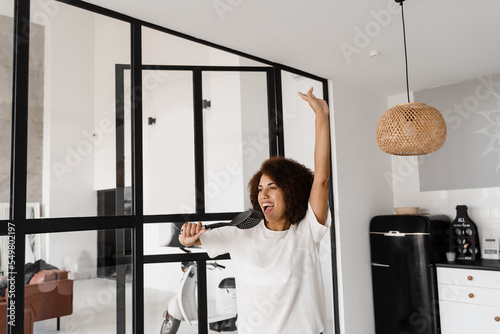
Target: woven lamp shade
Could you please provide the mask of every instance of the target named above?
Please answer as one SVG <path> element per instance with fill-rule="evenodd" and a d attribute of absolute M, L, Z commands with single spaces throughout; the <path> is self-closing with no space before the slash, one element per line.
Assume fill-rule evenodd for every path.
<path fill-rule="evenodd" d="M 378 124 L 376 137 L 378 145 L 384 152 L 394 155 L 408 156 L 417 155 L 425 155 L 437 151 L 444 143 L 446 139 L 447 133 L 445 120 L 438 110 L 423 103 L 407 103 L 400 104 L 386 111 L 382 116 Z"/>

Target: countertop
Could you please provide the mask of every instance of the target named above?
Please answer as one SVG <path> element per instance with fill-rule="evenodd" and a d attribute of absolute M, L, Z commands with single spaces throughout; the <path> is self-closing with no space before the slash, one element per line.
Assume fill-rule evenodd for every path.
<path fill-rule="evenodd" d="M 475 261 L 469 261 L 457 260 L 453 262 L 448 262 L 448 261 L 436 263 L 436 267 L 460 268 L 465 269 L 485 270 L 500 271 L 500 260 L 495 260 L 479 259 Z"/>

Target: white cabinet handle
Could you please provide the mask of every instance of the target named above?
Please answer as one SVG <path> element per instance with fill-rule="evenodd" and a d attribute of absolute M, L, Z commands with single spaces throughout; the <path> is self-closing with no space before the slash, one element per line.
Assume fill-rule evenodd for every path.
<path fill-rule="evenodd" d="M 500 316 L 497 316 L 493 319 L 497 322 L 500 322 Z"/>
<path fill-rule="evenodd" d="M 467 280 L 472 281 L 473 280 L 473 276 L 469 276 L 468 275 Z"/>
<path fill-rule="evenodd" d="M 474 298 L 474 294 L 473 293 L 469 293 L 468 296 L 470 298 Z"/>

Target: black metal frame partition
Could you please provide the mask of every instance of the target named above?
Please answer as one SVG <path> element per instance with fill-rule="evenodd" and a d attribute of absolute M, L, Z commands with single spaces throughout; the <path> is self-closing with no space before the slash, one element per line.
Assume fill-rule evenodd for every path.
<path fill-rule="evenodd" d="M 24 286 L 25 234 L 113 229 L 132 229 L 133 254 L 131 259 L 124 258 L 120 264 L 133 263 L 133 333 L 142 333 L 144 329 L 144 264 L 187 261 L 197 261 L 200 282 L 206 282 L 206 261 L 210 259 L 203 253 L 186 254 L 152 255 L 144 256 L 144 224 L 164 221 L 175 222 L 207 220 L 225 220 L 233 218 L 236 213 L 205 213 L 203 200 L 196 198 L 196 212 L 191 214 L 157 215 L 144 215 L 143 202 L 143 176 L 142 85 L 142 72 L 145 66 L 142 62 L 142 27 L 150 28 L 253 60 L 268 66 L 242 69 L 266 71 L 268 84 L 268 97 L 270 145 L 270 155 L 285 155 L 283 131 L 283 119 L 281 81 L 282 70 L 322 82 L 324 97 L 328 101 L 328 85 L 327 80 L 296 69 L 281 65 L 161 27 L 103 8 L 82 1 L 70 0 L 56 0 L 64 3 L 129 23 L 131 40 L 131 65 L 126 65 L 131 71 L 131 80 L 133 93 L 131 97 L 132 151 L 132 215 L 122 216 L 26 219 L 28 134 L 28 89 L 30 22 L 30 0 L 13 0 L 15 5 L 14 16 L 14 35 L 12 139 L 10 219 L 0 224 L 0 234 L 15 238 L 15 243 L 11 250 L 14 255 L 9 277 L 14 277 L 9 289 Z M 9 294 L 7 303 L 15 308 L 15 320 L 7 326 L 8 334 L 19 334 L 23 332 L 24 314 L 24 289 L 18 288 L 15 293 Z M 332 256 L 333 298 L 335 325 L 335 333 L 340 334 L 339 322 L 335 227 L 332 223 L 331 232 Z M 198 333 L 208 332 L 206 296 L 207 292 L 205 284 L 199 284 L 199 322 Z M 203 190 L 203 164 L 203 153 L 197 150 L 195 160 L 197 193 Z M 241 71 L 242 67 L 217 67 L 189 66 L 197 82 L 201 82 L 201 70 L 231 71 Z M 197 147 L 203 147 L 203 142 L 200 119 L 195 119 L 195 139 Z M 195 86 L 194 91 L 194 110 L 201 110 L 201 86 Z M 117 314 L 117 333 L 125 333 L 124 315 Z M 333 217 L 333 194 L 332 177 L 330 177 L 330 205 Z M 123 296 L 117 295 L 117 303 L 124 303 Z M 125 186 L 117 179 L 117 187 Z M 122 201 L 123 197 L 117 194 L 117 200 Z M 175 69 L 182 68 L 174 65 Z"/>

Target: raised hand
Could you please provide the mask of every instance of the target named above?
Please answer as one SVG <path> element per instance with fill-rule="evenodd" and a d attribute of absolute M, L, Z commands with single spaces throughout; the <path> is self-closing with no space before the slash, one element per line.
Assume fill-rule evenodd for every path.
<path fill-rule="evenodd" d="M 304 100 L 307 101 L 316 114 L 318 115 L 318 113 L 325 115 L 329 115 L 329 109 L 327 103 L 322 99 L 317 98 L 313 93 L 313 88 L 312 86 L 306 94 L 305 94 L 301 92 L 298 92 L 299 96 Z"/>

